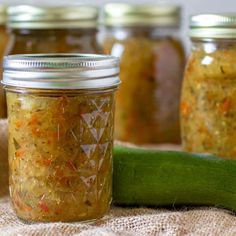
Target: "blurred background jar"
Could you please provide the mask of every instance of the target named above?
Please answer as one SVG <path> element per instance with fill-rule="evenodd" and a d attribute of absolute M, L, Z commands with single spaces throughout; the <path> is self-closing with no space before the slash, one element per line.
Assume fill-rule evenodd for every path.
<path fill-rule="evenodd" d="M 102 50 L 97 41 L 97 30 L 98 8 L 91 6 L 86 6 L 56 7 L 39 7 L 27 5 L 9 6 L 8 13 L 8 25 L 10 32 L 10 40 L 5 54 L 19 54 L 24 53 L 26 54 L 37 53 L 101 53 Z"/>
<path fill-rule="evenodd" d="M 127 4 L 111 3 L 104 6 L 103 22 L 105 27 L 105 36 L 103 36 L 103 43 L 105 53 L 120 57 L 121 61 L 121 73 L 120 75 L 122 83 L 117 95 L 115 126 L 115 136 L 117 140 L 127 141 L 139 144 L 150 143 L 180 143 L 179 104 L 182 79 L 185 61 L 184 50 L 181 42 L 178 36 L 180 27 L 180 7 L 172 5 L 135 5 Z"/>
<path fill-rule="evenodd" d="M 212 153 L 219 156 L 227 158 L 236 159 L 236 65 L 236 14 L 204 14 L 193 16 L 190 21 L 190 35 L 192 43 L 192 51 L 187 64 L 183 86 L 181 104 L 181 115 L 182 141 L 184 150 L 192 152 L 203 153 Z"/>
<path fill-rule="evenodd" d="M 0 69 L 0 81 L 2 77 L 2 60 L 4 55 L 4 51 L 8 41 L 8 34 L 7 34 L 5 25 L 6 21 L 6 7 L 2 5 L 0 5 L 0 64 L 1 62 Z M 1 84 L 0 86 L 0 118 L 6 118 L 6 113 L 7 115 L 6 109 L 7 111 L 6 104 L 5 93 Z"/>

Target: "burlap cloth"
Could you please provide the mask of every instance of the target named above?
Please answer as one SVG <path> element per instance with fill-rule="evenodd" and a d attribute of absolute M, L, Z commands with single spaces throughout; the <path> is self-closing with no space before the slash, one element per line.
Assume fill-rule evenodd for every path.
<path fill-rule="evenodd" d="M 0 121 L 0 201 L 0 236 L 11 235 L 24 236 L 33 235 L 31 236 L 43 235 L 47 236 L 56 235 L 105 236 L 113 236 L 120 235 L 124 236 L 155 235 L 163 235 L 167 236 L 176 235 L 210 235 L 215 236 L 220 235 L 228 235 L 226 236 L 236 235 L 236 218 L 231 212 L 213 208 L 203 208 L 174 210 L 160 209 L 136 208 L 136 209 L 112 207 L 110 213 L 103 219 L 91 224 L 81 223 L 48 223 L 26 224 L 18 219 L 11 207 L 10 200 L 8 195 L 7 178 L 7 130 L 6 121 Z"/>

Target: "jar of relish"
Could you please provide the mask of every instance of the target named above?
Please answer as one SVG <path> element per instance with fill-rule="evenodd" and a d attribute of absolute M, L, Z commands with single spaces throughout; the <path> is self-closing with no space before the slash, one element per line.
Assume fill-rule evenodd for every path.
<path fill-rule="evenodd" d="M 182 141 L 184 150 L 199 153 L 211 153 L 225 158 L 236 159 L 236 124 L 235 120 L 236 114 L 236 104 L 235 100 L 236 92 L 236 31 L 235 27 L 236 23 L 236 14 L 201 14 L 192 16 L 190 22 L 190 35 L 192 42 L 192 50 L 186 68 L 182 92 L 181 111 Z"/>
<path fill-rule="evenodd" d="M 79 54 L 28 54 L 26 55 L 16 55 L 5 57 L 3 83 L 6 89 L 8 110 L 9 140 L 10 194 L 14 208 L 19 218 L 28 221 L 54 222 L 59 221 L 65 222 L 94 220 L 102 217 L 108 210 L 111 202 L 112 184 L 112 157 L 115 101 L 114 94 L 119 84 L 119 64 L 117 58 L 110 56 Z"/>
<path fill-rule="evenodd" d="M 83 5 L 79 6 L 63 7 L 39 7 L 27 5 L 19 5 L 15 6 L 8 7 L 8 26 L 10 33 L 10 40 L 7 49 L 6 54 L 17 54 L 52 53 L 102 53 L 102 50 L 97 40 L 97 34 L 98 8 L 93 6 L 87 6 Z"/>
<path fill-rule="evenodd" d="M 185 63 L 184 49 L 179 36 L 181 7 L 174 5 L 141 5 L 118 3 L 111 3 L 104 6 L 104 17 L 103 21 L 105 34 L 103 38 L 103 44 L 105 53 L 119 57 L 121 62 L 121 71 L 120 76 L 122 83 L 120 89 L 117 94 L 117 100 L 115 124 L 115 137 L 119 140 L 131 142 L 138 144 L 159 143 L 180 143 L 180 134 L 179 111 L 180 94 L 184 67 Z"/>

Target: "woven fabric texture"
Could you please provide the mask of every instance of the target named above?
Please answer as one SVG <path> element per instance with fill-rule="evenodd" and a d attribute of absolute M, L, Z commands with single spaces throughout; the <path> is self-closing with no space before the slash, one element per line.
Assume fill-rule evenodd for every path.
<path fill-rule="evenodd" d="M 128 236 L 153 235 L 170 236 L 174 235 L 179 236 L 186 235 L 193 236 L 191 235 L 227 236 L 236 235 L 236 218 L 231 212 L 214 208 L 197 208 L 177 210 L 173 211 L 165 209 L 133 208 L 121 208 L 113 207 L 108 215 L 102 219 L 93 223 L 88 224 L 84 223 L 42 223 L 28 224 L 23 222 L 17 218 L 12 208 L 8 192 L 8 175 L 7 152 L 7 122 L 3 119 L 0 123 L 0 235 L 3 236 L 58 236 L 70 235 L 89 236 Z"/>

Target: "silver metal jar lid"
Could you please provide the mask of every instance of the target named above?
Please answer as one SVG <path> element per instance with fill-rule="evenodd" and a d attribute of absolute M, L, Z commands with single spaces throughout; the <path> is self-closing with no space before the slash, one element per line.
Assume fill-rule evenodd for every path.
<path fill-rule="evenodd" d="M 204 14 L 194 15 L 190 17 L 190 27 L 189 36 L 192 38 L 204 38 L 215 39 L 219 38 L 220 39 L 231 39 L 236 38 L 236 13 L 227 13 L 223 14 Z"/>
<path fill-rule="evenodd" d="M 117 3 L 109 3 L 104 6 L 103 13 L 103 24 L 107 26 L 170 26 L 172 27 L 179 26 L 180 22 L 180 16 L 181 10 L 180 6 L 175 5 L 159 4 L 139 4 Z"/>
<path fill-rule="evenodd" d="M 67 7 L 50 7 L 48 6 L 40 7 L 28 5 L 18 5 L 16 6 L 12 6 L 8 8 L 7 13 L 8 21 L 7 25 L 11 28 L 39 29 L 47 29 L 54 28 L 52 29 L 72 28 L 81 27 L 88 28 L 92 28 L 97 26 L 97 22 L 99 13 L 98 8 L 94 6 L 86 6 L 82 5 Z"/>
<path fill-rule="evenodd" d="M 4 57 L 3 66 L 4 70 L 2 83 L 7 86 L 21 87 L 26 88 L 51 89 L 92 89 L 116 87 L 120 84 L 119 73 L 119 59 L 112 56 L 89 54 L 20 54 L 18 55 L 12 55 Z"/>

